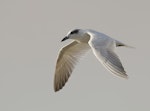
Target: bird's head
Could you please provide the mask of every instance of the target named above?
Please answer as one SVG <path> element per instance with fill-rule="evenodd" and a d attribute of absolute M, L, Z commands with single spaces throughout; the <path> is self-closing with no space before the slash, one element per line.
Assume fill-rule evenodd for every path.
<path fill-rule="evenodd" d="M 68 39 L 71 39 L 79 41 L 84 37 L 86 33 L 85 30 L 80 29 L 76 29 L 71 31 L 67 34 L 68 35 L 61 40 L 64 41 Z"/>

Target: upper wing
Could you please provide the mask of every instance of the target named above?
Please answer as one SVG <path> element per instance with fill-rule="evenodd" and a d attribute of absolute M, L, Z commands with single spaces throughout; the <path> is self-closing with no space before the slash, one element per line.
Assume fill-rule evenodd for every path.
<path fill-rule="evenodd" d="M 128 75 L 126 73 L 123 67 L 119 58 L 115 53 L 114 50 L 113 50 L 116 44 L 115 41 L 114 42 L 111 38 L 110 40 L 106 39 L 103 42 L 102 40 L 100 44 L 100 41 L 98 45 L 98 43 L 96 44 L 95 45 L 94 41 L 92 41 L 89 43 L 93 51 L 93 52 L 99 61 L 104 65 L 106 69 L 110 71 L 112 73 L 118 76 L 125 78 L 127 78 Z M 102 46 L 101 44 L 102 42 Z"/>
<path fill-rule="evenodd" d="M 72 72 L 75 65 L 79 59 L 81 55 L 82 55 L 87 51 L 89 50 L 87 49 L 90 49 L 89 45 L 84 43 L 79 43 L 75 41 L 66 46 L 62 48 L 60 52 L 57 60 L 55 73 L 54 82 L 54 90 L 57 91 L 61 89 L 62 89 L 63 85 L 64 86 Z"/>

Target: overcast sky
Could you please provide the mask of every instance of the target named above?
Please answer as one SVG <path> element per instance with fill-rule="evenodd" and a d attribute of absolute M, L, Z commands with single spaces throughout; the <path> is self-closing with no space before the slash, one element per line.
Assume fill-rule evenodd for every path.
<path fill-rule="evenodd" d="M 143 111 L 150 111 L 150 63 L 150 42 L 150 2 L 146 0 L 72 0 L 2 0 L 0 2 L 0 111 L 95 111 Z M 129 77 L 129 79 L 125 80 L 112 75 L 100 64 L 91 52 L 84 57 L 76 67 L 64 88 L 56 94 L 53 89 L 53 81 L 55 69 L 55 65 L 58 54 L 61 47 L 72 41 L 70 40 L 60 43 L 61 39 L 67 34 L 67 32 L 75 28 L 92 29 L 102 32 L 128 45 L 136 47 L 135 49 L 125 48 L 117 48 L 116 51 L 120 58 Z"/>

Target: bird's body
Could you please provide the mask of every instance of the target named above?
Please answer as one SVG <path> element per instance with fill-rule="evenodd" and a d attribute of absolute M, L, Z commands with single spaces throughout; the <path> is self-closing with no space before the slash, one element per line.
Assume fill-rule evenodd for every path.
<path fill-rule="evenodd" d="M 125 78 L 127 78 L 127 75 L 118 57 L 115 53 L 114 51 L 115 47 L 123 46 L 127 46 L 126 45 L 102 33 L 92 30 L 87 30 L 77 29 L 68 33 L 67 35 L 62 41 L 69 39 L 73 39 L 74 41 L 68 45 L 64 47 L 60 50 L 60 53 L 57 60 L 56 67 L 54 82 L 54 90 L 57 91 L 61 89 L 64 86 L 71 74 L 75 65 L 81 56 L 87 52 L 88 51 L 92 49 L 93 52 L 96 57 L 103 65 L 107 70 L 116 75 Z"/>

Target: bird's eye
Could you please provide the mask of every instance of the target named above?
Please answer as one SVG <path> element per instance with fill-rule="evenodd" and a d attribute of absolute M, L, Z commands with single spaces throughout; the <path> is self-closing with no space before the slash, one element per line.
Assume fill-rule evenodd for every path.
<path fill-rule="evenodd" d="M 73 31 L 69 34 L 75 34 L 79 32 L 79 30 L 77 29 Z"/>

